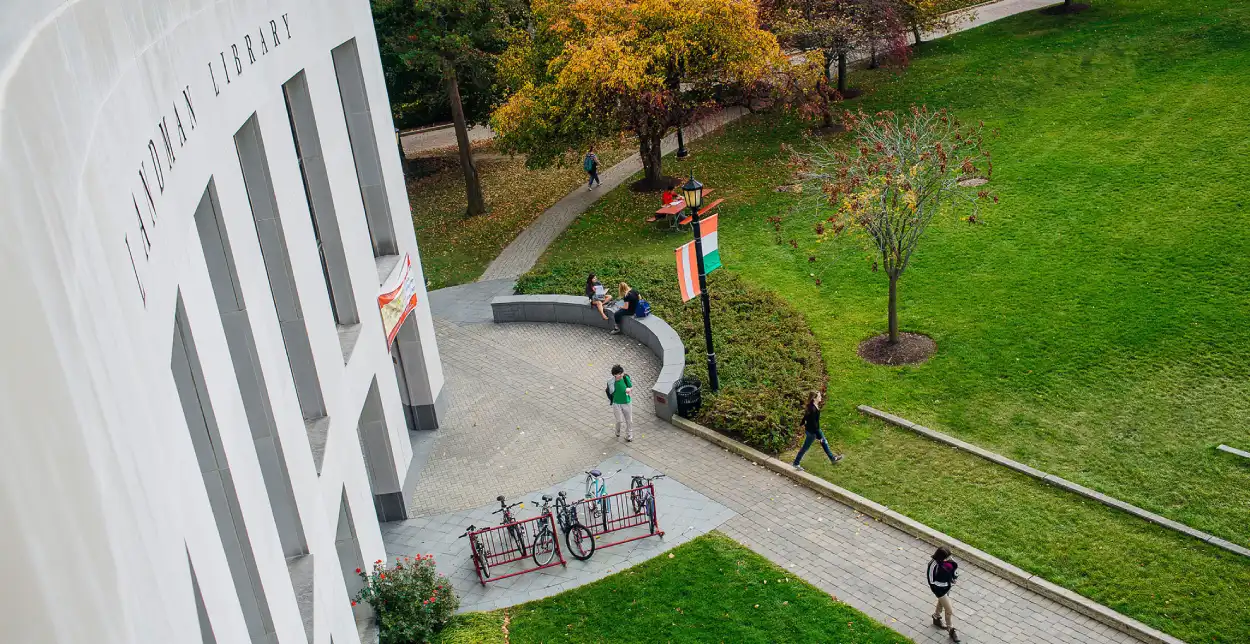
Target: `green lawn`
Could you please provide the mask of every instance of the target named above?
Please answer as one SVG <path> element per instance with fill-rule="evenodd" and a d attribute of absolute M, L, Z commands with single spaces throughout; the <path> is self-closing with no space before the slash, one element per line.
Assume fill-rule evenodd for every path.
<path fill-rule="evenodd" d="M 1217 444 L 1250 445 L 1250 370 L 1246 358 L 1250 344 L 1250 195 L 1250 5 L 1232 0 L 1179 3 L 1156 0 L 1100 0 L 1087 12 L 1070 16 L 1021 15 L 925 46 L 904 73 L 881 70 L 854 77 L 871 91 L 857 102 L 870 110 L 926 103 L 1002 130 L 991 143 L 996 172 L 990 185 L 1001 202 L 982 213 L 983 225 L 969 225 L 951 215 L 931 228 L 900 284 L 901 325 L 936 338 L 939 354 L 921 367 L 885 368 L 864 364 L 855 354 L 856 343 L 885 329 L 886 282 L 857 238 L 816 244 L 813 218 L 789 212 L 793 196 L 772 191 L 790 177 L 779 144 L 802 144 L 800 127 L 776 117 L 753 117 L 695 145 L 688 161 L 665 160 L 672 175 L 692 170 L 723 198 L 720 244 L 725 266 L 788 299 L 806 315 L 820 341 L 831 377 L 826 427 L 849 459 L 833 471 L 809 459 L 818 474 L 1189 641 L 1250 642 L 1250 562 L 858 416 L 853 408 L 866 402 L 1241 544 L 1250 546 L 1250 467 L 1213 449 Z M 647 230 L 641 220 L 659 199 L 618 190 L 572 226 L 547 254 L 551 260 L 602 254 L 667 258 L 685 238 Z"/>
<path fill-rule="evenodd" d="M 545 599 L 507 609 L 509 639 L 512 644 L 551 642 L 722 642 L 735 644 L 789 642 L 835 642 L 841 644 L 897 644 L 911 641 L 792 575 L 720 533 L 715 532 L 696 539 L 650 561 L 594 583 Z M 504 611 L 462 616 L 440 634 L 439 644 L 504 642 L 489 636 L 502 633 Z"/>

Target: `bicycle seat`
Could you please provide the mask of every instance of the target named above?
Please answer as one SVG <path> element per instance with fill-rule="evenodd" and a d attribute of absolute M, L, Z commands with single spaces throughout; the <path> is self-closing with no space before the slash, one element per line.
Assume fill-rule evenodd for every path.
<path fill-rule="evenodd" d="M 593 469 L 588 472 L 591 476 L 595 477 L 599 477 L 603 475 L 599 469 Z"/>
<path fill-rule="evenodd" d="M 567 493 L 564 491 L 559 491 L 558 494 L 559 497 L 563 498 L 567 497 Z"/>
<path fill-rule="evenodd" d="M 550 502 L 553 498 L 549 495 L 542 495 L 542 497 L 541 497 L 543 501 Z"/>
<path fill-rule="evenodd" d="M 501 495 L 497 497 L 497 501 L 502 502 L 500 503 L 504 502 L 505 498 L 503 495 Z"/>

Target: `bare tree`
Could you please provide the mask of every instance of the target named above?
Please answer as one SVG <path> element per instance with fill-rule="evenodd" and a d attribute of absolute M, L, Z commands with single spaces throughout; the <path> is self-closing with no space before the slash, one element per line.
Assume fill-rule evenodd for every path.
<path fill-rule="evenodd" d="M 924 232 L 942 208 L 965 202 L 974 209 L 983 199 L 997 199 L 986 191 L 960 188 L 959 182 L 974 177 L 989 178 L 992 168 L 989 151 L 983 146 L 984 123 L 966 128 L 945 110 L 932 111 L 925 107 L 914 107 L 907 113 L 880 112 L 874 115 L 847 112 L 842 118 L 854 135 L 854 152 L 835 151 L 821 143 L 813 154 L 795 154 L 800 180 L 805 183 L 803 194 L 814 195 L 807 205 L 818 213 L 831 207 L 835 213 L 816 227 L 819 237 L 850 230 L 862 232 L 880 258 L 880 266 L 889 279 L 888 326 L 890 345 L 898 342 L 897 282 L 906 269 Z"/>

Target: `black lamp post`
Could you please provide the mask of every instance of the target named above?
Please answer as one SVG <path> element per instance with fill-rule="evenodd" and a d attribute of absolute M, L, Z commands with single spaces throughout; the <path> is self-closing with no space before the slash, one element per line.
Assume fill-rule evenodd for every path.
<path fill-rule="evenodd" d="M 707 284 L 702 248 L 700 225 L 698 212 L 702 205 L 703 195 L 703 185 L 691 175 L 689 180 L 683 187 L 685 202 L 690 209 L 694 239 L 699 284 L 701 297 L 710 387 L 713 393 L 717 392 L 719 388 L 716 357 L 714 350 L 710 317 L 710 301 Z"/>
<path fill-rule="evenodd" d="M 677 130 L 677 136 L 678 148 L 676 152 L 676 157 L 680 159 L 686 158 L 689 153 L 684 144 L 683 131 L 681 125 L 678 123 Z"/>

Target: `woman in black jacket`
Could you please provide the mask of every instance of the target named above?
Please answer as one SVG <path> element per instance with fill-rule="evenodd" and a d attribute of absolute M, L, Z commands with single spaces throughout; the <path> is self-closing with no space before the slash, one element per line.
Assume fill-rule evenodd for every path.
<path fill-rule="evenodd" d="M 949 595 L 949 591 L 958 578 L 957 563 L 950 558 L 950 552 L 945 548 L 940 547 L 936 551 L 929 562 L 927 572 L 927 580 L 931 590 L 937 598 L 935 612 L 932 616 L 933 623 L 936 627 L 948 630 L 950 639 L 955 642 L 961 642 L 953 625 L 953 610 Z M 946 625 L 942 621 L 942 615 L 944 611 L 946 619 Z"/>
<path fill-rule="evenodd" d="M 630 287 L 628 283 L 624 282 L 620 282 L 618 286 L 618 291 L 622 301 L 622 306 L 614 314 L 614 327 L 610 334 L 621 334 L 620 324 L 623 318 L 627 316 L 636 316 L 640 300 L 640 296 L 638 292 Z"/>
<path fill-rule="evenodd" d="M 793 465 L 796 470 L 803 470 L 800 463 L 806 452 L 815 441 L 819 440 L 825 452 L 833 464 L 838 463 L 844 457 L 840 454 L 835 455 L 831 450 L 819 424 L 820 408 L 824 398 L 820 392 L 812 391 L 809 395 L 802 421 L 805 431 L 805 440 L 794 461 Z"/>

